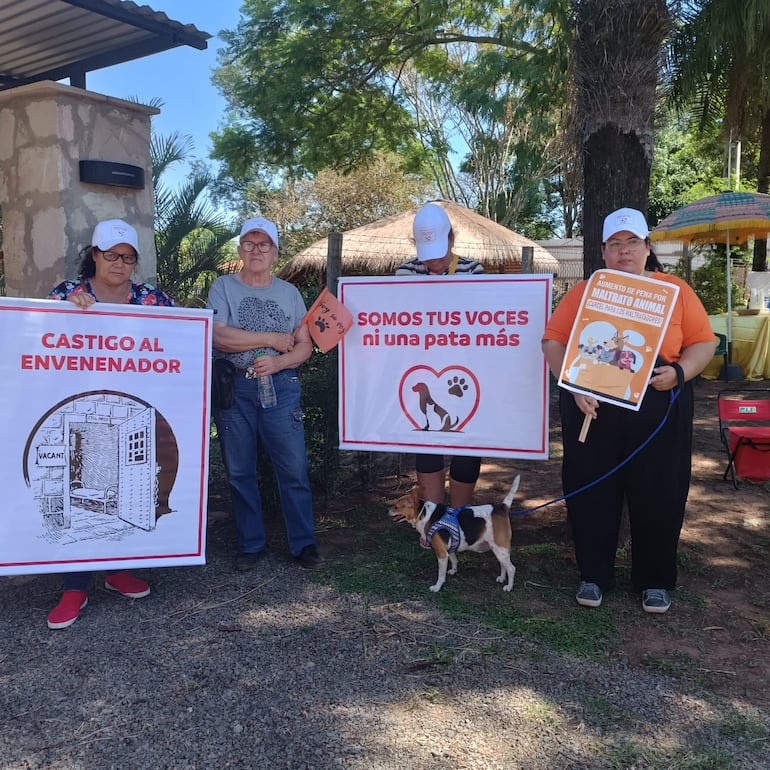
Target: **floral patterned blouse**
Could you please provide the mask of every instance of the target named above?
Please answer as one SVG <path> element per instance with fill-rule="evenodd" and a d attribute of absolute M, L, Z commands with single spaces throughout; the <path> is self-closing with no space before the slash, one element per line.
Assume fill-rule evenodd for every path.
<path fill-rule="evenodd" d="M 132 282 L 131 287 L 126 299 L 126 304 L 141 305 L 173 306 L 174 302 L 172 298 L 161 290 L 149 284 L 136 284 Z M 80 281 L 65 281 L 56 286 L 48 296 L 48 299 L 66 300 L 70 295 L 79 292 L 87 292 L 97 299 L 87 278 Z"/>

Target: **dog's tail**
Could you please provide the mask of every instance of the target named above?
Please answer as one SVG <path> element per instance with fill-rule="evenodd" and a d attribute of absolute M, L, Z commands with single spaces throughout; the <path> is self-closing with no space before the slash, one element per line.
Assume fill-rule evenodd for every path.
<path fill-rule="evenodd" d="M 451 416 L 449 414 L 445 414 L 441 431 L 453 431 L 459 423 L 460 418 L 458 416 L 452 424 L 451 420 Z"/>
<path fill-rule="evenodd" d="M 503 501 L 503 505 L 508 513 L 510 511 L 514 499 L 518 490 L 520 483 L 520 473 L 514 479 L 511 488 L 506 496 Z"/>

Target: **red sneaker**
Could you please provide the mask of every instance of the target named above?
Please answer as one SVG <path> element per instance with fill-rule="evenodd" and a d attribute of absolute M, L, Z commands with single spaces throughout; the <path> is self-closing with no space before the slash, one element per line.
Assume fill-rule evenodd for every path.
<path fill-rule="evenodd" d="M 117 592 L 126 597 L 135 599 L 144 597 L 150 594 L 150 587 L 146 582 L 134 576 L 129 571 L 122 571 L 107 576 L 105 580 L 105 588 L 109 590 Z"/>
<path fill-rule="evenodd" d="M 58 604 L 50 613 L 47 620 L 48 629 L 62 629 L 71 626 L 79 616 L 80 610 L 86 606 L 88 602 L 88 596 L 86 592 L 75 590 L 66 590 L 63 594 Z"/>

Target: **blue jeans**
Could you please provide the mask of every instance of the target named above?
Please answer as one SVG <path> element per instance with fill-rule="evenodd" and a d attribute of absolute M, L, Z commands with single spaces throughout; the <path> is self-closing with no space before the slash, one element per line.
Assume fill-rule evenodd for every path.
<path fill-rule="evenodd" d="M 265 409 L 259 403 L 257 380 L 236 376 L 232 407 L 214 411 L 223 460 L 232 494 L 232 508 L 238 535 L 239 550 L 243 553 L 257 553 L 264 549 L 266 540 L 261 499 L 257 477 L 258 437 L 269 455 L 276 474 L 289 547 L 292 555 L 298 556 L 304 547 L 315 544 L 313 509 L 308 473 L 308 463 L 300 402 L 301 385 L 294 369 L 287 369 L 273 375 L 278 405 Z"/>

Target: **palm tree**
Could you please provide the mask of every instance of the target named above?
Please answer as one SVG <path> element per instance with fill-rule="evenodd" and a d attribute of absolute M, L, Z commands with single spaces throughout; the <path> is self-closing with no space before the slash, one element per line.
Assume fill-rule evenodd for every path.
<path fill-rule="evenodd" d="M 662 44 L 671 28 L 672 20 L 666 0 L 571 0 L 574 19 L 573 57 L 577 138 L 582 147 L 584 200 L 583 205 L 584 273 L 586 277 L 601 265 L 601 223 L 608 212 L 624 206 L 647 210 L 652 159 L 656 93 Z"/>
<path fill-rule="evenodd" d="M 159 286 L 175 298 L 179 305 L 204 305 L 208 289 L 222 263 L 234 259 L 234 249 L 226 246 L 238 232 L 206 199 L 205 193 L 214 179 L 208 170 L 196 167 L 179 189 L 169 189 L 163 182 L 163 173 L 173 164 L 184 160 L 192 149 L 192 139 L 175 132 L 168 136 L 152 135 L 151 142 L 152 174 L 155 193 L 155 240 Z"/>
<path fill-rule="evenodd" d="M 757 186 L 758 192 L 770 192 L 770 51 L 766 43 L 770 37 L 770 4 L 765 0 L 747 0 L 737 3 L 732 0 L 693 0 L 686 7 L 681 24 L 670 45 L 670 98 L 679 109 L 694 105 L 700 129 L 704 129 L 717 123 L 723 123 L 726 140 L 758 136 L 760 147 Z M 766 241 L 756 240 L 754 257 L 754 270 L 766 270 Z"/>

